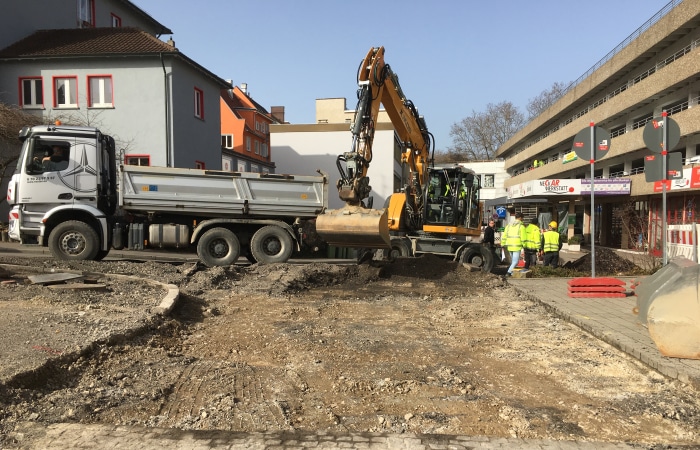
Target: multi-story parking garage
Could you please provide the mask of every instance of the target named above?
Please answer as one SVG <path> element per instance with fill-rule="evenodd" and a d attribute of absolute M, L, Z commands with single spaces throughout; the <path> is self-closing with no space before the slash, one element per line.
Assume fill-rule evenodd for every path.
<path fill-rule="evenodd" d="M 673 0 L 571 85 L 560 99 L 528 124 L 498 150 L 497 157 L 505 158 L 505 166 L 511 177 L 505 182 L 508 193 L 506 204 L 512 210 L 526 210 L 527 215 L 537 214 L 558 217 L 568 235 L 583 234 L 587 243 L 591 238 L 591 217 L 596 241 L 604 245 L 625 248 L 644 246 L 660 249 L 662 216 L 662 183 L 648 181 L 645 168 L 647 157 L 655 155 L 646 147 L 643 136 L 644 127 L 664 112 L 680 126 L 679 144 L 667 150 L 680 153 L 682 168 L 677 178 L 666 184 L 667 224 L 689 224 L 698 222 L 700 197 L 700 163 L 694 168 L 700 137 L 700 0 Z M 610 132 L 609 151 L 593 164 L 595 213 L 591 216 L 590 180 L 591 164 L 589 159 L 577 158 L 572 146 L 575 135 L 592 123 Z"/>

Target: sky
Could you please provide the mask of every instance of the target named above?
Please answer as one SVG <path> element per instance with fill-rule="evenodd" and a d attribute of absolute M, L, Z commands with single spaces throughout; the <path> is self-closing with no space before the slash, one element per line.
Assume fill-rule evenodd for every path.
<path fill-rule="evenodd" d="M 276 0 L 254 1 L 222 0 L 131 0 L 135 4 L 172 31 L 176 46 L 180 51 L 216 75 L 237 85 L 247 83 L 251 97 L 270 112 L 271 106 L 285 106 L 285 121 L 296 124 L 315 124 L 315 100 L 322 98 L 346 98 L 346 108 L 354 111 L 357 101 L 357 68 L 371 47 L 385 46 L 385 60 L 398 76 L 405 95 L 414 103 L 435 139 L 435 149 L 444 151 L 452 145 L 450 127 L 475 112 L 484 112 L 488 104 L 511 102 L 525 114 L 528 101 L 557 82 L 567 83 L 574 81 L 665 6 L 669 0 L 352 0 Z"/>

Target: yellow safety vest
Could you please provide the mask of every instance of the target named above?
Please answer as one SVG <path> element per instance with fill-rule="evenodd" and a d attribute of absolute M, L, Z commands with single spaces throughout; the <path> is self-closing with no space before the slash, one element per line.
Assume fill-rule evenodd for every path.
<path fill-rule="evenodd" d="M 540 230 L 538 226 L 533 224 L 526 225 L 525 233 L 526 238 L 523 244 L 523 248 L 530 250 L 539 250 L 541 237 L 540 234 Z"/>
<path fill-rule="evenodd" d="M 543 249 L 545 253 L 555 252 L 559 252 L 559 239 L 560 237 L 558 232 L 554 231 L 546 231 L 544 234 L 544 249 Z"/>
<path fill-rule="evenodd" d="M 524 231 L 522 223 L 518 221 L 514 223 L 507 226 L 504 234 L 506 239 L 505 245 L 509 251 L 517 251 L 523 248 L 522 242 L 524 237 Z"/>

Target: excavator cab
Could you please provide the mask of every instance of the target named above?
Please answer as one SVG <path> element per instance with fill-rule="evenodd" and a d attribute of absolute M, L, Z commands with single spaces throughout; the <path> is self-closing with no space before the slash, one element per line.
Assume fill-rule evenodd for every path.
<path fill-rule="evenodd" d="M 460 166 L 433 168 L 429 169 L 426 195 L 424 203 L 424 231 L 431 231 L 430 227 L 435 226 L 444 228 L 445 226 L 466 229 L 476 229 L 480 228 L 479 178 L 471 171 Z"/>

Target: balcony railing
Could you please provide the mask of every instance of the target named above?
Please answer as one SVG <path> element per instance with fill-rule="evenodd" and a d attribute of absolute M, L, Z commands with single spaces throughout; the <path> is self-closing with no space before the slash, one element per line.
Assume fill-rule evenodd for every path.
<path fill-rule="evenodd" d="M 653 74 L 659 69 L 671 63 L 684 56 L 695 48 L 700 44 L 700 39 L 696 39 L 687 46 L 661 61 L 657 62 L 653 67 L 642 73 L 637 75 L 621 86 L 576 113 L 572 116 L 555 125 L 550 129 L 528 142 L 521 148 L 514 151 L 512 157 L 518 154 L 546 137 L 554 132 L 576 120 L 607 101 L 611 98 L 619 94 Z M 568 86 L 566 90 L 561 94 L 563 96 L 628 45 L 650 27 L 683 1 L 684 0 L 672 0 L 651 18 L 631 34 L 623 41 L 576 80 Z M 619 132 L 616 136 L 624 133 Z"/>

